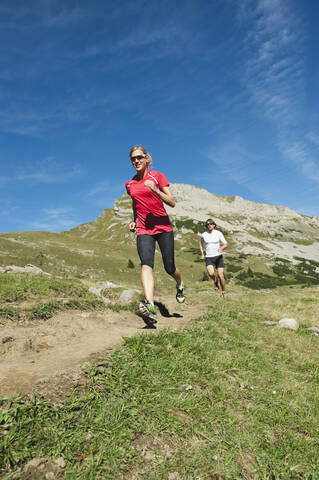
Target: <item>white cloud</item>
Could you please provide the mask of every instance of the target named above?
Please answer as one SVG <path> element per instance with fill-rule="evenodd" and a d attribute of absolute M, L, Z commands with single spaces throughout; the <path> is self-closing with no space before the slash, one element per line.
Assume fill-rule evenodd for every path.
<path fill-rule="evenodd" d="M 247 36 L 246 47 L 248 58 L 246 65 L 246 82 L 253 99 L 256 104 L 263 112 L 265 116 L 277 123 L 279 129 L 298 124 L 302 98 L 304 94 L 304 65 L 302 53 L 302 46 L 304 37 L 302 24 L 298 17 L 293 13 L 286 0 L 258 0 L 256 7 L 250 17 L 251 27 Z"/>
<path fill-rule="evenodd" d="M 58 218 L 62 216 L 63 215 L 70 213 L 72 210 L 71 208 L 44 208 L 42 210 L 46 217 L 53 218 Z"/>
<path fill-rule="evenodd" d="M 246 63 L 246 75 L 245 79 L 253 101 L 259 110 L 267 119 L 271 121 L 277 133 L 276 143 L 284 161 L 292 166 L 305 178 L 314 181 L 319 181 L 319 166 L 312 146 L 319 145 L 319 137 L 312 133 L 305 134 L 303 130 L 305 113 L 303 103 L 305 96 L 305 70 L 303 48 L 305 33 L 301 18 L 297 16 L 296 9 L 292 9 L 290 3 L 286 0 L 259 0 L 254 6 L 252 13 L 248 13 L 248 7 L 252 6 L 251 2 L 246 2 L 245 14 L 240 17 L 241 21 L 250 22 L 251 27 L 247 36 L 247 54 L 249 58 Z"/>
<path fill-rule="evenodd" d="M 39 217 L 37 221 L 32 221 L 28 223 L 28 228 L 33 229 L 45 230 L 54 231 L 60 231 L 72 228 L 79 225 L 79 221 L 74 219 L 72 214 L 74 209 L 67 207 L 53 207 L 51 208 L 43 208 L 40 212 L 38 216 Z"/>
<path fill-rule="evenodd" d="M 79 225 L 81 223 L 79 222 L 74 220 L 66 219 L 56 219 L 56 221 L 50 221 L 42 220 L 44 221 L 39 220 L 38 222 L 31 222 L 26 224 L 29 229 L 33 230 L 45 230 L 52 231 L 56 232 L 70 229 L 75 227 Z"/>
<path fill-rule="evenodd" d="M 122 183 L 116 183 L 105 180 L 94 185 L 85 195 L 94 205 L 100 208 L 108 208 L 113 207 L 114 203 L 114 199 L 121 197 L 125 192 L 125 185 Z"/>
<path fill-rule="evenodd" d="M 70 9 L 64 8 L 59 12 L 55 14 L 50 14 L 44 18 L 43 22 L 43 26 L 48 27 L 64 27 L 67 25 L 81 21 L 87 17 L 87 13 L 84 9 L 76 8 Z"/>
<path fill-rule="evenodd" d="M 47 157 L 45 160 L 36 162 L 31 166 L 23 169 L 15 169 L 15 173 L 10 176 L 4 176 L 0 177 L 0 184 L 6 184 L 19 182 L 44 183 L 62 183 L 70 181 L 83 175 L 84 171 L 80 165 L 71 165 L 68 170 L 64 169 L 60 164 L 56 162 L 54 157 Z"/>
<path fill-rule="evenodd" d="M 172 42 L 176 40 L 181 37 L 182 33 L 181 31 L 177 29 L 175 25 L 165 25 L 164 27 L 150 30 L 144 28 L 140 28 L 136 31 L 135 25 L 131 34 L 123 39 L 117 44 L 116 48 L 120 49 L 124 47 L 127 48 L 145 47 L 145 46 L 153 44 L 158 44 L 164 42 Z"/>
<path fill-rule="evenodd" d="M 311 131 L 306 136 L 307 140 L 313 144 L 317 147 L 319 147 L 319 135 Z"/>
<path fill-rule="evenodd" d="M 290 162 L 294 164 L 298 171 L 306 178 L 310 180 L 318 182 L 319 180 L 319 162 L 315 158 L 315 157 L 310 150 L 309 145 L 306 141 L 282 141 L 279 145 L 280 150 L 285 158 Z"/>
<path fill-rule="evenodd" d="M 0 216 L 7 216 L 11 214 L 12 213 L 9 209 L 7 210 L 2 210 L 4 209 L 0 210 Z"/>
<path fill-rule="evenodd" d="M 226 143 L 220 149 L 211 148 L 207 153 L 208 158 L 214 163 L 223 174 L 235 182 L 239 185 L 243 185 L 249 188 L 254 182 L 256 175 L 256 167 L 260 160 L 247 151 L 240 143 L 241 142 L 234 141 Z"/>

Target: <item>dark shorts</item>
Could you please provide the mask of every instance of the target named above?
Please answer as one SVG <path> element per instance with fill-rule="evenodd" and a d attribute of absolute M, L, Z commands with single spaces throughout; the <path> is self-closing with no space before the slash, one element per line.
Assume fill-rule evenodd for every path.
<path fill-rule="evenodd" d="M 137 248 L 139 256 L 141 261 L 141 265 L 147 265 L 153 268 L 154 266 L 154 260 L 156 241 L 160 248 L 161 253 L 165 270 L 170 275 L 174 273 L 176 269 L 174 259 L 174 236 L 173 231 L 169 232 L 165 232 L 153 235 L 148 235 L 146 234 L 137 236 Z"/>
<path fill-rule="evenodd" d="M 223 254 L 220 255 L 206 258 L 206 266 L 212 265 L 216 267 L 217 269 L 220 268 L 224 268 Z"/>

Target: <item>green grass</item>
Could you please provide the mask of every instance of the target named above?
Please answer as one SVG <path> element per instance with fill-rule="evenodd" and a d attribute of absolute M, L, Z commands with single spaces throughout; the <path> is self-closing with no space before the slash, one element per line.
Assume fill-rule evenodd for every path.
<path fill-rule="evenodd" d="M 156 335 L 141 335 L 125 340 L 124 344 L 98 365 L 92 364 L 86 368 L 87 385 L 56 407 L 41 397 L 6 399 L 1 400 L 2 413 L 0 425 L 5 432 L 1 437 L 0 455 L 3 480 L 21 478 L 21 468 L 31 459 L 38 456 L 51 460 L 63 456 L 67 467 L 61 471 L 61 478 L 74 479 L 125 479 L 142 478 L 153 480 L 173 478 L 189 480 L 198 479 L 319 479 L 318 439 L 319 421 L 319 405 L 316 393 L 319 377 L 318 339 L 301 328 L 296 332 L 262 326 L 264 318 L 254 295 L 242 297 L 228 297 L 226 302 L 216 297 L 207 314 L 193 322 L 186 330 L 176 333 L 165 330 Z M 280 295 L 281 302 L 289 302 Z"/>
<path fill-rule="evenodd" d="M 0 274 L 0 302 L 14 302 L 39 298 L 44 296 L 47 297 L 70 297 L 68 296 L 84 297 L 88 295 L 88 289 L 78 280 L 61 278 L 49 277 L 45 275 L 19 274 L 21 275 L 4 274 Z"/>
<path fill-rule="evenodd" d="M 106 304 L 99 298 L 89 292 L 88 287 L 76 279 L 55 278 L 42 275 L 23 274 L 19 275 L 2 274 L 0 277 L 0 310 L 0 319 L 15 320 L 23 319 L 34 320 L 46 320 L 50 318 L 59 311 L 66 310 L 102 310 L 108 308 L 114 311 L 127 310 L 133 311 L 137 305 L 134 302 L 128 305 L 122 305 L 118 303 L 118 298 L 122 288 L 106 289 L 101 293 L 111 299 L 112 303 Z M 29 306 L 30 301 L 35 305 Z M 25 303 L 22 307 L 21 301 Z"/>

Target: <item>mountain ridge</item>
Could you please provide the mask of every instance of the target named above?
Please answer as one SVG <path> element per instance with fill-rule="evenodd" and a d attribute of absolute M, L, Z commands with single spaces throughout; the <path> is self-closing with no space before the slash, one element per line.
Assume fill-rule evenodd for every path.
<path fill-rule="evenodd" d="M 205 229 L 205 220 L 211 216 L 217 223 L 217 229 L 221 229 L 230 245 L 225 254 L 228 276 L 233 276 L 235 280 L 241 276 L 246 281 L 247 269 L 267 277 L 269 285 L 272 277 L 277 276 L 280 281 L 297 279 L 301 282 L 319 283 L 319 218 L 306 216 L 296 212 L 288 207 L 270 205 L 249 201 L 237 196 L 228 197 L 214 194 L 202 188 L 191 185 L 172 183 L 171 187 L 176 200 L 176 208 L 166 207 L 175 231 L 176 253 L 178 264 L 188 271 L 189 279 L 198 279 L 203 273 L 203 264 L 199 259 L 199 236 Z M 134 265 L 139 263 L 136 251 L 135 234 L 129 232 L 128 225 L 132 218 L 132 204 L 131 199 L 126 193 L 115 201 L 113 209 L 105 209 L 94 221 L 81 224 L 70 230 L 59 233 L 45 232 L 23 232 L 0 234 L 0 266 L 14 265 L 23 266 L 30 263 L 49 272 L 91 278 L 104 278 L 111 275 L 114 282 L 123 281 L 123 272 L 128 283 L 136 284 L 136 271 L 127 268 L 128 259 L 133 260 Z M 285 261 L 289 267 L 284 268 Z M 163 274 L 162 281 L 166 281 Z"/>

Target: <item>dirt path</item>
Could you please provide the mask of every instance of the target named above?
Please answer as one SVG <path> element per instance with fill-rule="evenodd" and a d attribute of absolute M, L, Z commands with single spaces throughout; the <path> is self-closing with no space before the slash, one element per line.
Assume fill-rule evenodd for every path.
<path fill-rule="evenodd" d="M 82 367 L 85 362 L 98 360 L 113 350 L 122 341 L 123 337 L 130 337 L 139 334 L 154 334 L 163 328 L 180 329 L 189 323 L 191 319 L 199 315 L 198 307 L 190 302 L 180 305 L 172 298 L 164 303 L 160 298 L 157 329 L 146 329 L 143 321 L 132 312 L 124 311 L 118 313 L 110 310 L 103 312 L 61 312 L 48 320 L 24 326 L 14 323 L 0 326 L 0 396 L 5 397 L 17 394 L 25 394 L 40 393 L 50 400 L 58 401 L 76 387 L 85 382 Z"/>

